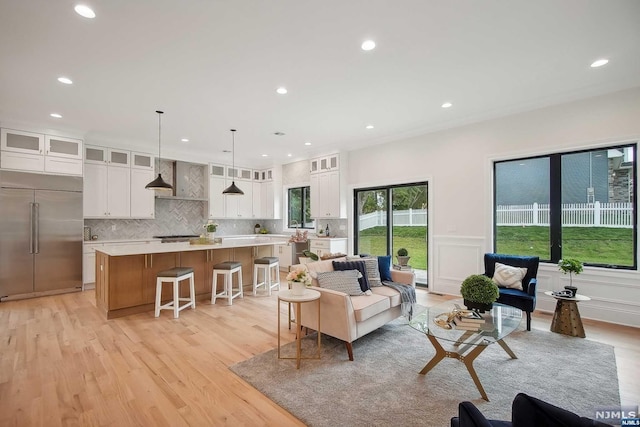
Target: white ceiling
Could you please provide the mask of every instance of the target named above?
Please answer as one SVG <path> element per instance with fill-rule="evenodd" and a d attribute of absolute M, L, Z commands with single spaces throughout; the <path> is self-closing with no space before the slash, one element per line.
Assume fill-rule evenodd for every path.
<path fill-rule="evenodd" d="M 157 108 L 165 111 L 162 124 L 162 156 L 190 160 L 230 162 L 232 156 L 221 151 L 231 148 L 230 128 L 236 128 L 236 164 L 261 167 L 341 149 L 377 144 L 471 122 L 632 87 L 640 86 L 640 1 L 636 0 L 455 0 L 225 0 L 81 0 L 95 10 L 97 17 L 91 21 L 74 13 L 72 0 L 0 0 L 0 125 L 21 124 L 82 135 L 88 143 L 106 143 L 158 153 Z M 361 42 L 370 38 L 378 44 L 370 53 L 360 49 Z M 590 63 L 601 57 L 611 60 L 606 66 L 592 70 Z M 55 80 L 66 75 L 75 82 L 70 87 Z M 287 86 L 288 95 L 275 94 L 278 86 Z M 62 120 L 48 117 L 53 111 L 63 115 Z M 448 110 L 440 107 L 445 100 L 454 103 Z"/>

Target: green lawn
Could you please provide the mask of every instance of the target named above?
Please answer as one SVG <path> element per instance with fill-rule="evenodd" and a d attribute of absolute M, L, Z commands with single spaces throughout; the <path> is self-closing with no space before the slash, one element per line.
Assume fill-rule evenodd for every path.
<path fill-rule="evenodd" d="M 425 270 L 427 269 L 427 256 L 426 227 L 393 226 L 393 262 L 396 263 L 395 252 L 399 248 L 403 247 L 407 249 L 410 257 L 409 265 L 415 268 Z M 362 231 L 359 236 L 359 245 L 358 252 L 376 255 L 386 255 L 386 227 L 382 226 L 378 226 Z"/>
<path fill-rule="evenodd" d="M 633 230 L 601 227 L 563 227 L 563 256 L 575 258 L 587 263 L 600 264 L 609 264 L 621 266 L 633 266 Z M 510 227 L 502 226 L 497 228 L 498 246 L 495 250 L 499 253 L 539 256 L 543 259 L 550 259 L 548 227 Z M 427 270 L 427 260 L 426 227 L 415 227 L 399 226 L 393 228 L 393 263 L 397 262 L 394 251 L 403 246 L 408 250 L 411 257 L 409 264 L 414 268 Z M 375 255 L 386 255 L 386 227 L 381 226 L 368 229 L 361 232 L 359 238 L 359 252 Z"/>
<path fill-rule="evenodd" d="M 633 230 L 601 227 L 563 227 L 563 233 L 562 252 L 564 257 L 576 258 L 586 263 L 601 264 L 610 264 L 622 266 L 633 266 Z M 544 259 L 550 259 L 548 227 L 537 226 L 517 227 L 499 226 L 497 230 L 497 245 L 496 252 L 500 253 L 524 255 L 534 255 Z"/>

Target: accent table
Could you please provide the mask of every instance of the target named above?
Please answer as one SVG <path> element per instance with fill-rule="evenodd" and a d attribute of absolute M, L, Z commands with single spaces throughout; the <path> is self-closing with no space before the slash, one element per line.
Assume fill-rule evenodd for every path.
<path fill-rule="evenodd" d="M 553 332 L 578 337 L 585 338 L 586 336 L 577 304 L 578 302 L 591 300 L 591 298 L 577 293 L 574 297 L 563 297 L 554 295 L 552 291 L 546 291 L 544 295 L 552 296 L 557 300 L 556 307 L 550 329 Z"/>
<path fill-rule="evenodd" d="M 426 374 L 445 358 L 454 358 L 460 360 L 467 369 L 483 399 L 489 401 L 488 397 L 473 366 L 473 362 L 490 344 L 497 343 L 513 360 L 518 358 L 503 339 L 518 327 L 522 318 L 522 311 L 517 308 L 494 302 L 492 309 L 482 315 L 485 322 L 478 326 L 478 330 L 473 330 L 456 329 L 455 325 L 447 327 L 439 326 L 435 320 L 445 314 L 451 313 L 455 309 L 464 309 L 463 299 L 454 299 L 436 305 L 416 315 L 409 323 L 411 327 L 425 334 L 435 349 L 436 353 L 420 372 L 422 376 Z M 444 349 L 443 344 L 447 345 L 450 349 Z"/>
<path fill-rule="evenodd" d="M 299 369 L 301 359 L 320 359 L 321 347 L 320 318 L 320 292 L 310 289 L 306 289 L 303 295 L 293 295 L 290 290 L 280 290 L 278 294 L 278 359 L 296 359 L 296 368 Z M 302 357 L 301 352 L 301 304 L 316 301 L 318 305 L 318 321 L 317 344 L 317 349 L 316 356 L 312 357 Z M 289 304 L 295 304 L 296 334 L 296 357 L 287 357 L 281 356 L 281 321 L 280 306 L 281 302 L 285 302 Z M 290 315 L 289 322 L 290 324 Z"/>

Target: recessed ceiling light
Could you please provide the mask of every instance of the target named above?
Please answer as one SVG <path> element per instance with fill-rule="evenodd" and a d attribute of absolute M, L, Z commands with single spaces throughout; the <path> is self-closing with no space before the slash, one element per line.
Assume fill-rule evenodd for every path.
<path fill-rule="evenodd" d="M 284 87 L 281 87 L 277 88 L 276 92 L 279 94 L 287 94 L 288 92 L 288 90 Z"/>
<path fill-rule="evenodd" d="M 181 142 L 189 142 L 189 139 L 187 138 L 183 138 L 182 137 Z"/>
<path fill-rule="evenodd" d="M 443 103 L 441 107 L 444 108 L 450 108 L 452 105 L 452 103 L 448 102 L 444 102 L 446 103 Z"/>
<path fill-rule="evenodd" d="M 262 157 L 268 157 L 268 154 L 262 154 Z"/>
<path fill-rule="evenodd" d="M 311 144 L 311 142 L 305 142 L 304 145 L 306 146 L 310 146 Z"/>
<path fill-rule="evenodd" d="M 371 125 L 367 125 L 366 128 L 367 129 L 373 129 L 374 127 L 374 126 L 370 124 Z"/>
<path fill-rule="evenodd" d="M 57 113 L 51 113 L 50 116 L 54 118 L 62 118 L 62 115 L 61 115 Z"/>
<path fill-rule="evenodd" d="M 277 131 L 279 132 L 275 132 L 274 135 L 279 136 L 283 136 L 286 134 L 283 132 Z"/>
<path fill-rule="evenodd" d="M 89 19 L 95 18 L 96 15 L 95 12 L 89 7 L 85 5 L 79 4 L 74 7 L 75 12 L 86 18 L 91 18 Z"/>
<path fill-rule="evenodd" d="M 61 83 L 69 85 L 73 84 L 73 81 L 71 79 L 61 76 L 63 77 L 59 77 L 57 80 Z"/>
<path fill-rule="evenodd" d="M 595 68 L 600 67 L 607 64 L 609 62 L 608 59 L 600 59 L 595 61 L 591 64 L 592 69 L 593 68 Z"/>
<path fill-rule="evenodd" d="M 374 49 L 376 45 L 374 41 L 372 40 L 367 40 L 363 42 L 361 46 L 362 50 L 369 51 Z"/>
<path fill-rule="evenodd" d="M 287 157 L 292 157 L 292 155 L 293 154 L 289 153 L 288 152 Z"/>

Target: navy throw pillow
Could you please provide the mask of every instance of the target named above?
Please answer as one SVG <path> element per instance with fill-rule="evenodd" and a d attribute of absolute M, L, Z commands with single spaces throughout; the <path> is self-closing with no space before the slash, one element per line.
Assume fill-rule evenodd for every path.
<path fill-rule="evenodd" d="M 380 275 L 382 281 L 392 281 L 391 274 L 391 256 L 378 256 L 378 263 Z"/>
<path fill-rule="evenodd" d="M 370 290 L 370 287 L 366 271 L 366 265 L 364 261 L 348 261 L 342 262 L 334 261 L 332 262 L 334 270 L 338 271 L 351 270 L 357 270 L 361 273 L 362 277 L 359 278 L 358 281 L 363 292 Z"/>

